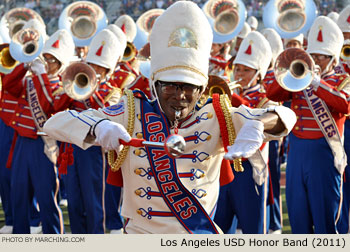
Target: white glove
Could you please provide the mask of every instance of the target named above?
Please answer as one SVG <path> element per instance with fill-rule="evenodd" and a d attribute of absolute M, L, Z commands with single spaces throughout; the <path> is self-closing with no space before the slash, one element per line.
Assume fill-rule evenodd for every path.
<path fill-rule="evenodd" d="M 223 158 L 230 160 L 241 157 L 248 158 L 251 156 L 259 149 L 263 142 L 264 136 L 263 131 L 264 133 L 264 125 L 261 121 L 255 120 L 248 120 L 242 127 L 237 136 L 233 145 L 227 147 L 228 151 Z"/>
<path fill-rule="evenodd" d="M 32 72 L 36 75 L 40 75 L 46 73 L 45 65 L 38 59 L 35 59 L 32 63 L 30 67 Z"/>
<path fill-rule="evenodd" d="M 311 81 L 311 85 L 315 91 L 317 90 L 320 85 L 321 78 L 320 77 L 318 74 L 315 74 L 313 80 Z"/>
<path fill-rule="evenodd" d="M 125 140 L 123 141 L 128 142 L 131 140 L 131 137 L 123 125 L 108 120 L 104 120 L 96 124 L 94 131 L 96 137 L 95 142 L 103 148 L 107 150 L 116 150 L 118 153 L 119 151 L 120 146 L 119 139 Z"/>

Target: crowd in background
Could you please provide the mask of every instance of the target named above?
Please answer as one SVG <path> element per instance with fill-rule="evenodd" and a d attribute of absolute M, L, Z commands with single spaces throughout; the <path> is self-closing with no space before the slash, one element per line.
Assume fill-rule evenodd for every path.
<path fill-rule="evenodd" d="M 51 34 L 57 30 L 57 21 L 64 7 L 74 1 L 72 0 L 56 0 L 52 1 L 46 0 L 29 0 L 25 1 L 19 0 L 0 0 L 0 12 L 1 16 L 8 10 L 15 7 L 25 6 L 25 7 L 33 9 L 41 15 L 47 26 L 48 34 Z M 117 1 L 113 0 L 95 0 L 91 1 L 94 2 L 101 6 L 106 13 L 109 20 L 113 22 L 119 16 L 122 14 L 127 14 L 131 16 L 136 20 L 141 14 L 150 9 L 157 8 L 161 8 L 165 9 L 178 0 L 121 0 Z M 321 15 L 325 15 L 330 12 L 333 11 L 339 12 L 349 1 L 345 0 L 338 1 L 334 0 L 316 0 L 315 3 Z M 262 6 L 269 1 L 267 0 L 243 0 L 247 10 L 247 16 L 254 16 L 261 20 L 262 17 Z M 207 0 L 192 0 L 202 7 Z M 119 4 L 115 3 L 119 2 Z"/>

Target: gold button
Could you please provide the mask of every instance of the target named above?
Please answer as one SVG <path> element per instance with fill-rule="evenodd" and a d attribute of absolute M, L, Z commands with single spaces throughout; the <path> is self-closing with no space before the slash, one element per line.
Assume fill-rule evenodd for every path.
<path fill-rule="evenodd" d="M 141 115 L 139 113 L 137 116 L 138 120 L 141 120 Z"/>
<path fill-rule="evenodd" d="M 143 134 L 141 133 L 137 133 L 137 135 L 136 135 L 138 139 L 142 139 L 143 138 Z"/>
<path fill-rule="evenodd" d="M 142 213 L 142 212 L 139 208 L 137 211 L 136 209 L 137 214 L 141 215 Z"/>
<path fill-rule="evenodd" d="M 22 98 L 25 99 L 25 95 L 22 95 Z"/>
<path fill-rule="evenodd" d="M 0 111 L 2 111 L 2 108 L 0 108 Z"/>
<path fill-rule="evenodd" d="M 136 154 L 134 155 L 140 156 L 141 152 L 141 150 L 140 149 L 136 149 L 134 153 Z"/>
<path fill-rule="evenodd" d="M 207 116 L 208 119 L 211 119 L 213 116 L 213 114 L 209 112 Z"/>
<path fill-rule="evenodd" d="M 299 120 L 300 116 L 296 116 L 297 120 Z"/>
<path fill-rule="evenodd" d="M 211 140 L 212 136 L 211 138 L 211 135 L 208 135 L 206 139 L 207 141 Z"/>
<path fill-rule="evenodd" d="M 141 169 L 138 168 L 134 170 L 135 174 L 140 175 L 142 173 Z"/>
<path fill-rule="evenodd" d="M 262 97 L 259 97 L 259 100 L 262 100 Z"/>
<path fill-rule="evenodd" d="M 295 129 L 298 130 L 300 129 L 299 126 L 296 126 Z"/>
<path fill-rule="evenodd" d="M 16 116 L 19 116 L 21 114 L 17 113 L 16 112 Z"/>
<path fill-rule="evenodd" d="M 141 190 L 137 189 L 136 191 L 135 189 L 135 194 L 137 195 L 141 195 Z"/>
<path fill-rule="evenodd" d="M 296 105 L 295 104 L 294 109 L 298 109 L 298 105 Z"/>
<path fill-rule="evenodd" d="M 119 79 L 123 79 L 122 75 L 121 77 L 120 75 Z"/>
<path fill-rule="evenodd" d="M 150 91 L 150 88 L 146 88 L 147 91 Z"/>
<path fill-rule="evenodd" d="M 14 121 L 11 123 L 14 125 L 17 123 Z"/>

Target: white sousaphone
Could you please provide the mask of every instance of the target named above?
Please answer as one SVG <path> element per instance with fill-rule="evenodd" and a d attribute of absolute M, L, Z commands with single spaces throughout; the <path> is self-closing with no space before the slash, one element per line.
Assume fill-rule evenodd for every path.
<path fill-rule="evenodd" d="M 302 33 L 306 33 L 309 29 L 313 23 L 317 16 L 318 12 L 315 4 L 313 0 L 271 0 L 263 7 L 263 22 L 265 27 L 275 29 L 282 38 L 292 38 L 297 36 Z"/>
<path fill-rule="evenodd" d="M 240 0 L 209 0 L 203 5 L 202 9 L 208 19 L 213 31 L 213 43 L 223 43 L 228 42 L 236 37 L 243 28 L 247 13 L 244 3 Z"/>
<path fill-rule="evenodd" d="M 81 47 L 89 45 L 92 39 L 98 32 L 107 27 L 108 22 L 107 17 L 105 13 L 101 7 L 96 4 L 92 2 L 86 1 L 76 1 L 67 6 L 62 12 L 59 18 L 58 25 L 59 29 L 65 29 L 69 31 L 72 36 L 76 46 Z"/>

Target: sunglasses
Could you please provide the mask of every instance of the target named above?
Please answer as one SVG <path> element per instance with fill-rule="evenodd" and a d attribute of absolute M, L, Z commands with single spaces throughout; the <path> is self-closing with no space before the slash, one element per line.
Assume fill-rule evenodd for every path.
<path fill-rule="evenodd" d="M 199 87 L 195 85 L 185 83 L 183 84 L 174 84 L 176 83 L 158 81 L 157 83 L 160 85 L 161 89 L 162 92 L 169 95 L 171 94 L 175 94 L 176 93 L 179 88 L 183 94 L 184 92 L 185 94 L 186 95 L 191 95 L 196 92 L 200 90 L 200 87 Z"/>

